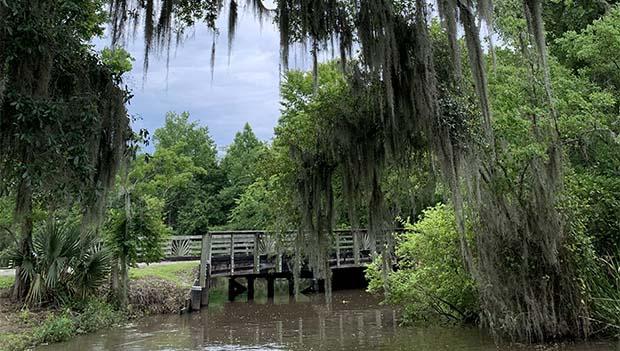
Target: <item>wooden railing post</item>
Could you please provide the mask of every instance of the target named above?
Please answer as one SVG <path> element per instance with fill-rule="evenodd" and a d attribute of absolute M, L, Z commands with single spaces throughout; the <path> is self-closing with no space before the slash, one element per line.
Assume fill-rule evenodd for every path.
<path fill-rule="evenodd" d="M 336 232 L 336 260 L 337 260 L 336 264 L 339 268 L 341 261 L 340 240 L 340 232 Z"/>
<path fill-rule="evenodd" d="M 277 249 L 276 262 L 276 271 L 277 273 L 281 273 L 282 271 L 282 263 L 283 259 L 282 255 L 281 250 L 280 248 Z"/>
<path fill-rule="evenodd" d="M 360 251 L 359 232 L 357 229 L 353 229 L 352 233 L 353 237 L 353 247 L 354 261 L 355 265 L 359 265 L 360 263 Z"/>
<path fill-rule="evenodd" d="M 254 233 L 254 239 L 253 260 L 253 272 L 257 274 L 260 270 L 260 262 L 259 241 L 259 232 Z"/>
<path fill-rule="evenodd" d="M 201 305 L 205 306 L 208 305 L 209 287 L 209 282 L 211 262 L 211 235 L 208 231 L 202 235 L 201 246 L 201 254 L 199 274 L 200 274 L 199 281 L 200 286 L 202 290 L 201 295 Z"/>
<path fill-rule="evenodd" d="M 234 273 L 234 235 L 232 232 L 230 235 L 230 274 L 233 275 Z"/>

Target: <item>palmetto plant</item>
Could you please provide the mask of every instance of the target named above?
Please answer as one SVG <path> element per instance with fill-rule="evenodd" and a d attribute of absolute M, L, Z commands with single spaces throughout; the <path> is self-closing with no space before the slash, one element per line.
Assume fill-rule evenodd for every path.
<path fill-rule="evenodd" d="M 40 304 L 46 302 L 61 303 L 75 297 L 82 298 L 91 293 L 104 282 L 110 271 L 110 253 L 91 233 L 81 233 L 78 227 L 53 220 L 52 219 L 35 231 L 32 240 L 32 255 L 16 255 L 15 260 L 22 266 L 22 274 L 27 275 L 31 283 L 26 298 L 27 304 Z"/>

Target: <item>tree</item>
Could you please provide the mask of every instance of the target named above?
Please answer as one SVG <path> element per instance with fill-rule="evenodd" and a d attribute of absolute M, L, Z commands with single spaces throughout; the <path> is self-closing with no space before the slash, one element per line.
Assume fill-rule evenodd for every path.
<path fill-rule="evenodd" d="M 387 284 L 387 301 L 405 305 L 404 317 L 406 322 L 412 322 L 422 320 L 442 319 L 459 323 L 474 321 L 478 319 L 479 305 L 476 283 L 466 271 L 460 256 L 459 235 L 456 228 L 453 209 L 443 204 L 438 204 L 423 211 L 421 219 L 413 224 L 405 223 L 406 232 L 400 236 L 396 249 L 399 271 L 389 273 Z M 379 264 L 375 261 L 367 271 L 370 292 L 380 292 L 385 287 Z M 468 235 L 468 240 L 472 241 L 473 237 L 471 231 Z"/>
<path fill-rule="evenodd" d="M 129 283 L 128 269 L 140 262 L 157 262 L 163 258 L 162 244 L 170 234 L 170 228 L 163 223 L 163 201 L 159 199 L 139 192 L 129 181 L 130 177 L 126 177 L 118 187 L 116 205 L 109 210 L 108 218 L 105 228 L 105 242 L 113 254 L 111 286 L 115 301 L 122 307 L 126 307 L 128 297 Z"/>
<path fill-rule="evenodd" d="M 562 63 L 580 74 L 584 75 L 602 87 L 620 92 L 620 4 L 610 9 L 606 15 L 579 31 L 571 30 L 556 39 L 557 54 Z"/>
<path fill-rule="evenodd" d="M 102 26 L 105 19 L 100 0 L 61 0 L 43 1 L 20 0 L 0 3 L 0 121 L 0 192 L 4 193 L 8 190 L 15 198 L 15 226 L 19 226 L 20 251 L 26 260 L 32 257 L 33 207 L 53 207 L 69 198 L 83 205 L 84 227 L 100 218 L 104 206 L 106 190 L 111 187 L 131 133 L 128 117 L 124 106 L 129 94 L 120 87 L 120 82 L 114 73 L 87 44 L 94 36 L 102 33 Z M 14 290 L 14 297 L 24 297 L 30 282 L 20 272 L 22 267 L 17 267 L 18 275 Z"/>
<path fill-rule="evenodd" d="M 579 32 L 609 12 L 612 7 L 619 2 L 615 0 L 595 1 L 584 1 L 560 0 L 558 1 L 549 1 L 544 3 L 544 20 L 548 29 L 547 34 L 548 41 L 553 49 L 555 48 L 555 40 L 561 38 L 566 32 Z"/>
<path fill-rule="evenodd" d="M 236 133 L 234 140 L 228 147 L 225 155 L 221 162 L 221 168 L 227 179 L 227 184 L 221 191 L 219 199 L 223 204 L 224 212 L 230 213 L 235 204 L 250 185 L 255 182 L 258 176 L 259 163 L 264 155 L 266 148 L 265 144 L 258 140 L 247 122 L 242 131 Z M 234 226 L 238 227 L 241 223 L 230 223 Z M 258 229 L 256 228 L 246 227 L 245 229 Z"/>
<path fill-rule="evenodd" d="M 335 179 L 342 176 L 344 197 L 352 198 L 358 194 L 367 202 L 370 233 L 380 233 L 392 221 L 385 214 L 385 196 L 382 180 L 386 170 L 394 163 L 407 159 L 412 150 L 422 153 L 429 152 L 452 199 L 462 257 L 479 287 L 484 321 L 498 331 L 520 339 L 532 340 L 587 333 L 587 324 L 582 322 L 581 288 L 576 277 L 578 255 L 572 252 L 574 228 L 564 222 L 562 171 L 567 165 L 562 134 L 561 107 L 556 104 L 545 32 L 543 0 L 473 1 L 440 0 L 437 9 L 443 29 L 441 43 L 447 55 L 438 55 L 437 42 L 428 22 L 429 2 L 423 0 L 405 1 L 319 2 L 303 0 L 282 0 L 274 11 L 280 31 L 282 67 L 287 68 L 289 47 L 296 43 L 311 43 L 312 74 L 300 75 L 301 89 L 287 89 L 295 75 L 288 75 L 283 87 L 283 144 L 290 152 L 302 223 L 309 234 L 306 245 L 314 250 L 311 261 L 319 277 L 326 277 L 324 249 L 334 224 Z M 517 70 L 521 75 L 518 106 L 497 118 L 491 103 L 493 98 L 488 82 L 487 61 L 480 34 L 481 23 L 492 29 L 494 3 L 511 11 L 499 18 L 503 38 L 525 70 Z M 337 41 L 343 74 L 340 79 L 331 79 L 319 65 L 319 50 Z M 169 26 L 192 23 L 173 11 L 161 11 Z M 472 219 L 477 246 L 473 249 L 466 238 L 466 218 Z M 147 1 L 131 11 L 152 13 L 154 2 Z M 164 30 L 164 34 L 145 31 L 146 42 L 171 34 Z M 601 12 L 596 5 L 577 8 L 588 10 L 591 19 Z M 359 50 L 359 61 L 348 64 L 354 44 Z M 230 27 L 234 28 L 236 11 L 230 11 Z M 265 13 L 259 1 L 256 11 Z M 501 129 L 506 120 L 514 123 Z M 355 201 L 349 201 L 353 214 Z"/>
<path fill-rule="evenodd" d="M 51 217 L 43 226 L 38 227 L 34 234 L 32 243 L 33 255 L 24 257 L 21 253 L 17 252 L 14 259 L 31 281 L 26 298 L 26 302 L 32 305 L 39 305 L 45 302 L 58 305 L 72 298 L 85 298 L 103 284 L 108 275 L 110 268 L 110 251 L 98 244 L 96 236 L 92 233 L 84 234 L 80 229 L 79 225 L 63 222 Z"/>
<path fill-rule="evenodd" d="M 210 135 L 207 127 L 202 127 L 196 122 L 189 122 L 190 116 L 188 112 L 177 114 L 173 112 L 167 112 L 165 119 L 165 123 L 163 127 L 157 129 L 154 133 L 154 141 L 156 149 L 165 149 L 170 150 L 179 155 L 189 157 L 195 166 L 208 170 L 216 168 L 216 157 L 217 153 L 216 146 Z"/>
<path fill-rule="evenodd" d="M 199 234 L 209 226 L 225 224 L 227 217 L 218 196 L 225 182 L 225 177 L 216 161 L 216 151 L 215 144 L 209 134 L 207 127 L 201 127 L 195 122 L 189 122 L 189 113 L 176 114 L 171 112 L 167 114 L 165 125 L 154 132 L 155 151 L 152 156 L 142 156 L 138 158 L 132 176 L 137 187 L 145 194 L 162 199 L 164 203 L 163 209 L 166 223 L 178 235 L 186 235 Z"/>

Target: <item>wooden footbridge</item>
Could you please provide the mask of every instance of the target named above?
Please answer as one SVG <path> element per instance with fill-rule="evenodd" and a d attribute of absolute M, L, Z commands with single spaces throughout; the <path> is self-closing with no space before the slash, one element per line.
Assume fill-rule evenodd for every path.
<path fill-rule="evenodd" d="M 292 232 L 278 236 L 262 231 L 212 231 L 203 235 L 189 236 L 174 236 L 165 244 L 164 251 L 167 259 L 175 261 L 200 259 L 200 271 L 197 283 L 192 289 L 192 310 L 208 304 L 208 289 L 211 278 L 224 277 L 229 279 L 229 299 L 233 300 L 238 294 L 247 291 L 248 300 L 254 299 L 254 281 L 259 278 L 267 280 L 267 297 L 273 298 L 275 291 L 275 279 L 284 278 L 289 281 L 289 293 L 294 294 L 293 273 L 296 249 L 295 241 L 296 233 Z M 335 276 L 348 270 L 359 270 L 367 265 L 375 254 L 385 251 L 384 239 L 380 238 L 373 240 L 365 229 L 357 230 L 334 230 L 329 256 L 329 264 Z M 306 262 L 298 262 L 300 266 L 300 277 L 314 279 L 316 289 L 321 290 L 322 282 L 315 279 L 312 271 Z M 242 285 L 237 279 L 245 280 L 246 286 Z"/>

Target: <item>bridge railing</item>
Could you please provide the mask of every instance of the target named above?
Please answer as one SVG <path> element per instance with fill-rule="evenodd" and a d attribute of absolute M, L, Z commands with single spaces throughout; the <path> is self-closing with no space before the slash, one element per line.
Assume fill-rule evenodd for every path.
<path fill-rule="evenodd" d="M 242 230 L 240 231 L 213 231 L 203 235 L 181 236 L 173 236 L 163 246 L 164 256 L 169 260 L 195 260 L 201 258 L 203 246 L 203 239 L 208 241 L 207 253 L 212 260 L 219 262 L 226 258 L 231 261 L 230 266 L 232 272 L 235 268 L 234 260 L 247 260 L 249 256 L 260 262 L 251 262 L 255 266 L 260 266 L 261 257 L 275 257 L 280 260 L 282 255 L 294 252 L 296 231 L 277 236 L 269 232 L 258 230 Z M 376 238 L 377 242 L 373 243 L 366 229 L 337 229 L 333 234 L 331 251 L 332 261 L 338 266 L 342 264 L 360 264 L 362 260 L 367 260 L 372 252 L 382 252 L 382 238 Z"/>

